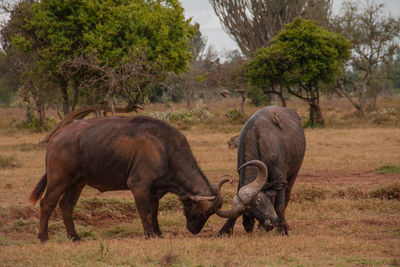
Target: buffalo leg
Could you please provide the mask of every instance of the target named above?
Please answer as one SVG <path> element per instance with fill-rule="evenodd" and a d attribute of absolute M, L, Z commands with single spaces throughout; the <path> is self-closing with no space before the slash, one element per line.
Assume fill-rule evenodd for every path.
<path fill-rule="evenodd" d="M 278 225 L 277 223 L 278 229 L 277 227 L 278 232 L 282 234 L 283 235 L 288 235 L 290 230 L 290 228 L 286 220 L 285 215 L 285 211 L 287 204 L 287 200 L 285 200 L 286 190 L 283 190 L 279 191 L 275 199 L 275 201 L 274 205 L 275 211 L 278 217 Z"/>
<path fill-rule="evenodd" d="M 155 232 L 152 224 L 154 216 L 152 213 L 152 211 L 155 207 L 151 203 L 150 191 L 147 187 L 143 186 L 136 186 L 131 190 L 134 196 L 136 207 L 140 216 L 144 230 L 144 235 L 145 233 L 146 238 L 155 237 L 159 236 L 155 233 Z"/>
<path fill-rule="evenodd" d="M 62 212 L 62 215 L 66 230 L 68 238 L 72 239 L 74 241 L 80 240 L 80 236 L 76 233 L 75 227 L 73 221 L 72 214 L 75 206 L 78 200 L 84 186 L 84 184 L 78 183 L 76 183 L 71 187 L 66 190 L 63 195 L 59 204 Z"/>
<path fill-rule="evenodd" d="M 234 218 L 232 219 L 228 219 L 224 225 L 219 232 L 219 236 L 227 235 L 229 236 L 233 234 L 233 230 L 235 223 L 237 219 L 238 218 Z"/>
<path fill-rule="evenodd" d="M 286 189 L 287 190 L 282 190 L 282 192 L 280 192 L 281 197 L 278 204 L 276 204 L 275 209 L 277 212 L 279 222 L 278 223 L 278 231 L 283 235 L 289 235 L 290 231 L 291 230 L 289 225 L 286 220 L 285 215 L 285 211 L 288 205 L 290 199 L 291 191 L 297 176 L 297 174 L 292 177 L 288 178 L 288 185 Z M 282 202 L 282 196 L 284 200 Z"/>
<path fill-rule="evenodd" d="M 286 188 L 278 191 L 275 197 L 274 204 L 274 208 L 278 218 L 277 223 L 277 229 L 280 234 L 284 235 L 288 235 L 290 230 L 290 228 L 287 222 L 285 217 L 286 201 L 285 197 L 286 195 L 286 191 L 289 186 L 286 186 Z M 276 166 L 272 171 L 273 174 L 274 172 L 275 179 L 273 179 L 273 182 L 280 182 L 287 181 L 287 174 L 285 168 L 282 166 Z"/>
<path fill-rule="evenodd" d="M 255 221 L 254 217 L 250 216 L 246 214 L 244 214 L 242 215 L 243 221 L 242 223 L 247 233 L 248 233 L 252 232 L 254 227 Z"/>
<path fill-rule="evenodd" d="M 158 215 L 159 199 L 155 198 L 153 198 L 152 200 L 151 198 L 150 205 L 152 217 L 152 225 L 154 233 L 158 236 L 162 236 L 161 230 L 160 230 L 158 222 Z"/>
<path fill-rule="evenodd" d="M 61 196 L 61 195 L 64 191 L 66 186 L 61 184 L 58 184 L 54 186 L 52 185 L 48 185 L 46 193 L 44 197 L 40 202 L 40 217 L 38 237 L 41 242 L 44 242 L 48 240 L 48 224 L 50 216 L 53 210 L 57 204 Z"/>

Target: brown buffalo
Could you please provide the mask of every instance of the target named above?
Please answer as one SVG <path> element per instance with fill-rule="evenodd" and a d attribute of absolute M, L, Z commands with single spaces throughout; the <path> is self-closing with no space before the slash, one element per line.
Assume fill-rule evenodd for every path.
<path fill-rule="evenodd" d="M 46 193 L 40 203 L 40 220 L 38 236 L 42 243 L 48 239 L 48 222 L 51 214 L 58 202 L 60 206 L 68 237 L 74 240 L 79 240 L 80 236 L 76 233 L 72 217 L 72 212 L 85 185 L 93 187 L 102 192 L 113 190 L 131 190 L 141 219 L 146 237 L 162 236 L 157 219 L 159 200 L 168 192 L 178 195 L 183 204 L 188 230 L 194 234 L 199 233 L 210 215 L 214 214 L 222 206 L 222 199 L 219 194 L 219 186 L 228 179 L 222 179 L 218 185 L 211 185 L 198 166 L 185 137 L 176 129 L 164 122 L 152 118 L 141 116 L 134 117 L 109 117 L 75 121 L 55 131 L 49 139 L 46 157 L 46 172 L 31 193 L 30 200 L 33 204 L 39 199 L 47 187 Z"/>
<path fill-rule="evenodd" d="M 219 234 L 232 234 L 234 225 L 238 217 L 242 214 L 244 227 L 247 232 L 253 231 L 255 219 L 267 230 L 271 230 L 277 225 L 279 233 L 287 235 L 290 229 L 285 217 L 285 211 L 290 198 L 290 194 L 303 160 L 306 145 L 304 131 L 297 113 L 292 109 L 274 106 L 270 106 L 257 111 L 247 122 L 242 129 L 239 140 L 238 151 L 239 183 L 237 196 L 235 196 L 232 209 L 225 211 L 218 211 L 218 215 L 229 218 L 221 230 Z"/>

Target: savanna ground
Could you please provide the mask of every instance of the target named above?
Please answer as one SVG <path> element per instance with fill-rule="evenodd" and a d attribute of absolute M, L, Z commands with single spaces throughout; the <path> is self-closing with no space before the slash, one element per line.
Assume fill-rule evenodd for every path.
<path fill-rule="evenodd" d="M 193 236 L 186 228 L 181 205 L 174 195 L 168 195 L 162 199 L 159 214 L 160 226 L 165 238 L 145 240 L 140 219 L 137 214 L 131 193 L 127 191 L 100 193 L 88 187 L 84 189 L 74 213 L 77 230 L 84 237 L 82 242 L 72 242 L 67 239 L 59 210 L 54 212 L 49 225 L 50 241 L 41 245 L 36 238 L 38 219 L 38 205 L 32 207 L 27 202 L 27 197 L 44 172 L 45 149 L 37 145 L 46 133 L 34 133 L 13 127 L 13 120 L 23 117 L 23 108 L 0 108 L 0 266 L 236 266 L 400 266 L 400 97 L 383 98 L 378 102 L 379 110 L 363 118 L 358 117 L 344 99 L 324 99 L 322 105 L 327 127 L 322 129 L 306 129 L 307 148 L 304 162 L 296 182 L 287 211 L 287 219 L 293 230 L 289 237 L 278 235 L 276 231 L 267 232 L 257 228 L 251 235 L 245 232 L 239 219 L 232 237 L 216 237 L 225 220 L 212 215 L 200 234 Z M 239 133 L 242 123 L 223 116 L 227 111 L 236 107 L 238 99 L 231 99 L 208 104 L 209 110 L 215 115 L 210 120 L 189 126 L 181 124 L 177 125 L 187 137 L 200 166 L 211 182 L 216 182 L 222 175 L 230 175 L 234 182 L 223 187 L 225 207 L 229 206 L 237 186 L 236 151 L 228 149 L 227 142 L 230 137 Z M 303 120 L 307 119 L 307 107 L 300 102 L 290 100 L 289 105 L 297 110 Z M 166 111 L 169 107 L 158 104 L 146 109 Z M 258 108 L 246 106 L 247 116 Z M 176 105 L 173 109 L 182 108 Z"/>

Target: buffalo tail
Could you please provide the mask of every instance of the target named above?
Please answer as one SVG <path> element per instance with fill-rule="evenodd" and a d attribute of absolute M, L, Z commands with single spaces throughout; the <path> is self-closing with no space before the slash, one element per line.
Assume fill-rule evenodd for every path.
<path fill-rule="evenodd" d="M 37 184 L 33 190 L 28 200 L 28 201 L 34 205 L 39 199 L 42 195 L 45 190 L 47 183 L 47 173 L 45 173 L 41 179 Z"/>

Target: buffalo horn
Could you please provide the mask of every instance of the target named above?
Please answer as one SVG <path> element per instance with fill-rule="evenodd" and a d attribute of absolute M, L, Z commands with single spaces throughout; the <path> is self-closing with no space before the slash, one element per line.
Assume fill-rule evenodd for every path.
<path fill-rule="evenodd" d="M 194 201 L 198 202 L 199 201 L 210 201 L 215 199 L 217 197 L 215 196 L 190 196 L 188 197 Z"/>
<path fill-rule="evenodd" d="M 267 180 L 267 169 L 264 163 L 258 160 L 252 160 L 248 162 L 239 167 L 238 171 L 247 166 L 256 166 L 258 169 L 258 174 L 255 180 L 251 183 L 241 188 L 238 193 L 233 199 L 233 205 L 232 209 L 228 210 L 218 210 L 216 213 L 218 216 L 226 218 L 237 218 L 243 213 L 246 208 L 246 206 L 250 204 L 252 197 L 256 194 L 262 189 L 265 184 Z"/>
<path fill-rule="evenodd" d="M 232 183 L 232 180 L 229 178 L 224 177 L 222 178 L 217 182 L 216 187 L 218 191 L 219 193 L 221 189 L 221 188 L 224 183 L 228 182 Z"/>

